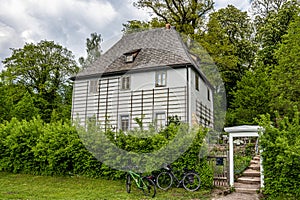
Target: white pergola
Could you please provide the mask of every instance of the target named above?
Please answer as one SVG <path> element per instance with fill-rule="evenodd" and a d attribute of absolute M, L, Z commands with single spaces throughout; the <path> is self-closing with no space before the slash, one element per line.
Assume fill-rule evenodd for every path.
<path fill-rule="evenodd" d="M 229 176 L 229 182 L 230 186 L 233 186 L 234 184 L 234 162 L 233 155 L 234 151 L 233 144 L 233 138 L 236 137 L 257 137 L 259 136 L 259 132 L 263 130 L 263 128 L 259 126 L 253 125 L 244 125 L 240 126 L 228 127 L 224 128 L 225 132 L 229 133 Z M 261 187 L 263 187 L 264 181 L 262 161 L 262 157 L 260 160 L 261 182 Z"/>

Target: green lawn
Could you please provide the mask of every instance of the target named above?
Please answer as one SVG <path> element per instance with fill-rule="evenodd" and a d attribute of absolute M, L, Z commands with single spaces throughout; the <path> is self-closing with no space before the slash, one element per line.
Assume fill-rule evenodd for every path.
<path fill-rule="evenodd" d="M 83 177 L 60 177 L 38 176 L 22 174 L 15 174 L 3 172 L 0 172 L 0 199 L 31 199 L 29 200 L 38 199 L 101 199 L 147 199 L 141 191 L 134 189 L 129 195 L 126 191 L 125 186 L 125 181 L 119 180 L 115 181 L 102 179 L 95 179 Z M 164 191 L 157 189 L 157 193 L 155 199 L 194 199 L 209 199 L 209 191 L 205 191 L 201 190 L 196 192 L 188 192 L 181 188 L 174 188 L 168 191 Z"/>

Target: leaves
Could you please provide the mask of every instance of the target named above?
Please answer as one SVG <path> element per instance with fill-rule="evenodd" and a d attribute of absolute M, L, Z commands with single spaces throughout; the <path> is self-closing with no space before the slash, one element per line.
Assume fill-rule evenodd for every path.
<path fill-rule="evenodd" d="M 45 121 L 50 121 L 52 110 L 59 110 L 59 113 L 64 113 L 70 116 L 70 110 L 68 114 L 64 112 L 64 104 L 71 100 L 69 93 L 72 89 L 72 85 L 69 79 L 71 75 L 77 74 L 78 68 L 72 52 L 55 43 L 52 41 L 42 41 L 36 44 L 31 43 L 29 44 L 25 44 L 23 48 L 16 49 L 12 49 L 12 55 L 4 60 L 3 63 L 5 68 L 1 75 L 3 78 L 3 87 L 10 88 L 10 90 L 14 90 L 13 93 L 20 93 L 27 96 L 21 97 L 14 103 L 18 103 L 22 99 L 24 102 L 27 98 L 29 106 L 33 104 L 29 102 L 33 100 L 35 108 L 32 114 L 39 113 Z M 18 116 L 18 111 L 16 110 L 9 114 L 18 117 L 23 117 L 22 114 Z M 26 102 L 21 103 L 26 106 Z M 11 119 L 8 117 L 3 117 L 6 119 Z M 62 118 L 67 116 L 61 116 Z M 28 105 L 27 106 L 30 109 Z"/>
<path fill-rule="evenodd" d="M 79 59 L 79 63 L 80 63 L 82 67 L 86 67 L 90 65 L 97 59 L 100 57 L 102 52 L 100 44 L 102 41 L 101 34 L 97 34 L 95 31 L 95 33 L 91 33 L 91 38 L 87 38 L 86 41 L 86 46 L 87 58 L 81 57 Z"/>
<path fill-rule="evenodd" d="M 184 32 L 187 34 L 194 34 L 194 30 L 202 25 L 203 25 L 203 18 L 207 13 L 213 9 L 214 2 L 211 0 L 204 0 L 200 1 L 196 0 L 176 0 L 178 1 L 170 0 L 138 0 L 134 5 L 139 8 L 148 8 L 166 23 L 169 23 L 176 27 L 179 32 Z"/>
<path fill-rule="evenodd" d="M 299 112 L 295 107 L 294 111 L 294 115 L 292 119 L 286 117 L 282 118 L 278 115 L 277 116 L 276 124 L 271 124 L 270 116 L 266 116 L 260 121 L 261 125 L 265 128 L 265 131 L 261 134 L 260 139 L 261 147 L 263 151 L 262 152 L 265 182 L 264 192 L 271 199 L 278 196 L 291 197 L 291 199 L 296 199 L 300 197 L 300 184 L 298 180 L 299 176 L 300 166 L 300 151 L 299 147 L 300 135 Z"/>
<path fill-rule="evenodd" d="M 278 65 L 274 69 L 272 72 L 272 83 L 273 87 L 271 89 L 273 96 L 271 103 L 273 111 L 277 110 L 283 115 L 287 115 L 291 116 L 293 112 L 293 107 L 296 106 L 300 109 L 300 100 L 299 102 L 300 90 L 300 42 L 299 40 L 300 36 L 300 19 L 299 15 L 295 15 L 295 19 L 290 25 L 288 29 L 288 33 L 282 37 L 282 43 L 280 44 L 278 49 L 275 53 L 275 57 L 278 61 Z"/>

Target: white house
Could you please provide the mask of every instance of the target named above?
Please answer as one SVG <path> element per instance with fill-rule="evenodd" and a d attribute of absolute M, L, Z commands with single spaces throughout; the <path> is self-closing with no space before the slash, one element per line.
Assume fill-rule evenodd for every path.
<path fill-rule="evenodd" d="M 134 118 L 143 119 L 143 123 L 147 128 L 147 124 L 154 123 L 158 128 L 164 126 L 168 123 L 169 117 L 178 116 L 182 122 L 193 123 L 196 121 L 206 127 L 213 127 L 213 88 L 205 76 L 201 71 L 201 67 L 197 62 L 196 56 L 190 54 L 177 31 L 172 28 L 159 28 L 138 32 L 126 34 L 94 63 L 80 72 L 76 77 L 73 77 L 74 83 L 73 92 L 72 115 L 73 120 L 78 119 L 82 125 L 93 116 L 103 128 L 111 127 L 116 130 L 127 130 L 138 126 Z"/>

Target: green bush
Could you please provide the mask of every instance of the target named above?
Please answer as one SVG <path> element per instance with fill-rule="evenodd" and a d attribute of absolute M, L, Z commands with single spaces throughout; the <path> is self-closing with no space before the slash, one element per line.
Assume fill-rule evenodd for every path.
<path fill-rule="evenodd" d="M 78 133 L 78 129 L 69 122 L 55 121 L 48 123 L 43 122 L 40 118 L 34 118 L 29 121 L 19 121 L 14 118 L 10 121 L 0 125 L 0 171 L 5 171 L 17 173 L 27 173 L 39 175 L 82 175 L 92 177 L 106 177 L 112 179 L 124 178 L 125 172 L 115 170 L 101 163 L 87 150 Z M 205 159 L 199 159 L 199 151 L 202 146 L 204 138 L 207 132 L 206 130 L 199 128 L 190 129 L 187 125 L 181 124 L 171 123 L 163 130 L 158 134 L 153 127 L 147 130 L 136 129 L 126 134 L 120 132 L 116 133 L 111 130 L 107 130 L 105 134 L 108 139 L 118 147 L 129 152 L 148 153 L 159 149 L 176 139 L 177 134 L 183 134 L 181 136 L 185 134 L 190 134 L 190 131 L 196 131 L 191 145 L 173 164 L 174 167 L 179 170 L 186 168 L 196 170 L 201 175 L 203 187 L 211 187 L 212 181 L 212 171 Z M 178 137 L 179 144 L 185 143 L 185 137 Z M 173 145 L 172 149 L 167 149 L 172 153 L 179 147 Z M 151 137 L 140 137 L 139 134 L 146 134 Z M 105 147 L 106 144 L 102 142 L 101 145 Z M 91 144 L 97 146 L 98 142 Z M 155 162 L 155 160 L 149 160 L 149 162 Z M 92 139 L 91 142 L 96 142 Z"/>
<path fill-rule="evenodd" d="M 300 199 L 300 136 L 299 113 L 297 110 L 295 113 L 295 117 L 291 120 L 285 117 L 283 118 L 277 117 L 276 123 L 272 123 L 268 116 L 264 116 L 262 119 L 262 125 L 265 129 L 264 133 L 260 137 L 262 149 L 263 150 L 262 154 L 264 171 L 264 175 L 265 185 L 264 192 L 270 199 L 274 199 L 276 196 L 280 196 L 285 197 L 288 199 Z"/>
<path fill-rule="evenodd" d="M 82 174 L 90 176 L 100 176 L 99 163 L 86 149 L 77 134 L 75 127 L 71 126 L 69 122 L 64 123 L 60 121 L 47 124 L 43 122 L 40 118 L 35 118 L 29 121 L 18 121 L 15 117 L 9 122 L 5 122 L 4 124 L 0 124 L 0 151 L 1 155 L 0 160 L 0 170 L 17 173 L 27 173 L 43 175 L 55 175 L 78 174 Z"/>

